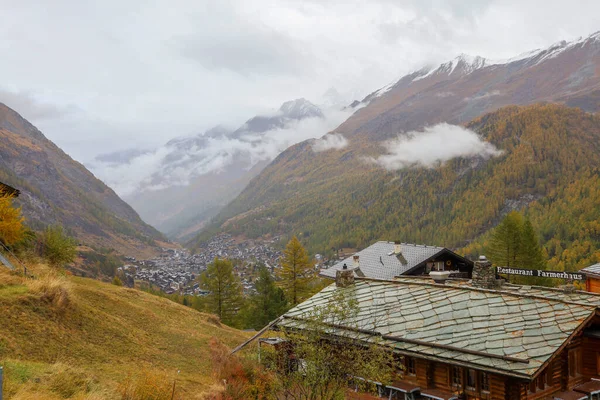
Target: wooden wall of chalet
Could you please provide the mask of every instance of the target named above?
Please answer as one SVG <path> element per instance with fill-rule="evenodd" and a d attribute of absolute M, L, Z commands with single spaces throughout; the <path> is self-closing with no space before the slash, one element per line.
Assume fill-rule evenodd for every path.
<path fill-rule="evenodd" d="M 446 364 L 429 361 L 421 359 L 415 359 L 415 375 L 408 374 L 405 370 L 402 374 L 402 380 L 413 383 L 423 389 L 435 388 L 450 392 L 462 391 L 462 389 L 455 388 L 451 382 L 451 366 Z M 519 384 L 513 387 L 517 390 L 515 396 L 509 396 L 507 389 L 507 384 L 508 378 L 499 375 L 489 374 L 490 380 L 490 389 L 488 393 L 480 392 L 470 392 L 466 389 L 467 399 L 505 400 L 507 399 L 514 400 L 525 399 L 526 397 L 521 397 Z M 462 380 L 464 385 L 466 381 L 466 369 L 462 369 Z M 524 388 L 522 393 L 526 396 L 526 388 Z"/>
<path fill-rule="evenodd" d="M 600 279 L 599 279 L 588 277 L 586 281 L 586 290 L 590 292 L 599 293 L 600 293 Z"/>
<path fill-rule="evenodd" d="M 406 368 L 401 374 L 401 380 L 410 382 L 424 389 L 433 388 L 455 393 L 465 392 L 467 400 L 483 399 L 490 400 L 535 400 L 551 398 L 552 394 L 565 390 L 570 390 L 577 385 L 600 375 L 600 339 L 578 336 L 546 368 L 534 382 L 527 382 L 499 375 L 489 374 L 489 392 L 475 391 L 469 391 L 466 387 L 466 379 L 467 369 L 462 368 L 462 388 L 454 387 L 451 381 L 451 365 L 420 359 L 415 359 L 415 374 L 408 374 Z"/>
<path fill-rule="evenodd" d="M 600 376 L 600 339 L 583 337 L 582 342 L 583 360 L 582 369 L 582 373 L 587 380 L 591 378 Z"/>

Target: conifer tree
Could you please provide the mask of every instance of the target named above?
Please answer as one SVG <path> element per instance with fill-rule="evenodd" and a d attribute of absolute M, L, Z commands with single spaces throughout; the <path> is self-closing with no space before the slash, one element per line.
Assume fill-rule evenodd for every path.
<path fill-rule="evenodd" d="M 494 230 L 487 249 L 489 259 L 496 265 L 510 267 L 519 267 L 521 264 L 521 258 L 523 253 L 521 248 L 521 244 L 523 233 L 523 217 L 518 211 L 513 211 L 508 214 Z"/>
<path fill-rule="evenodd" d="M 12 197 L 0 193 L 0 242 L 6 246 L 10 246 L 20 241 L 25 236 L 25 229 L 23 225 L 24 218 L 21 215 L 21 209 L 13 206 Z"/>
<path fill-rule="evenodd" d="M 280 285 L 283 289 L 288 301 L 293 305 L 297 304 L 309 293 L 309 283 L 313 274 L 310 261 L 306 251 L 295 235 L 288 243 L 284 252 L 284 256 L 282 261 L 282 265 L 277 275 L 280 280 Z"/>
<path fill-rule="evenodd" d="M 521 237 L 522 235 L 520 246 L 520 256 L 522 267 L 530 269 L 543 269 L 546 264 L 542 249 L 540 245 L 538 236 L 530 220 L 527 217 L 524 222 Z"/>
<path fill-rule="evenodd" d="M 273 276 L 264 265 L 259 267 L 258 277 L 255 283 L 256 293 L 250 299 L 248 308 L 246 311 L 246 325 L 257 330 L 265 326 L 270 322 L 284 313 L 288 308 L 288 303 L 282 289 L 276 286 Z"/>
<path fill-rule="evenodd" d="M 206 271 L 201 275 L 200 280 L 201 287 L 210 292 L 207 298 L 209 311 L 219 316 L 222 321 L 227 324 L 234 323 L 236 315 L 242 304 L 242 295 L 241 284 L 238 277 L 234 274 L 232 261 L 224 259 L 220 259 L 216 257 L 213 262 L 208 265 Z"/>

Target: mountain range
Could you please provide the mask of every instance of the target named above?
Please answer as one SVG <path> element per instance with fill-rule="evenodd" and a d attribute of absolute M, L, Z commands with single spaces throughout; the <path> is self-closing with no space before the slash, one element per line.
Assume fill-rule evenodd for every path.
<path fill-rule="evenodd" d="M 81 164 L 75 161 L 49 140 L 34 126 L 9 107 L 0 102 L 0 181 L 19 189 L 21 193 L 16 201 L 26 219 L 26 224 L 32 229 L 41 230 L 49 225 L 58 224 L 63 225 L 71 235 L 75 236 L 80 242 L 99 250 L 107 248 L 114 249 L 124 255 L 143 256 L 154 254 L 157 250 L 156 240 L 164 240 L 163 236 L 152 227 L 143 222 L 134 210 Z"/>
<path fill-rule="evenodd" d="M 462 55 L 438 66 L 413 72 L 369 95 L 360 102 L 361 108 L 327 136 L 344 139 L 348 144 L 320 153 L 307 141 L 291 146 L 250 182 L 236 199 L 221 211 L 207 230 L 188 244 L 193 247 L 214 233 L 225 231 L 252 238 L 267 234 L 300 235 L 313 251 L 327 251 L 333 248 L 365 246 L 378 239 L 394 239 L 455 247 L 463 247 L 484 240 L 486 234 L 507 211 L 517 208 L 533 213 L 537 206 L 550 209 L 565 201 L 570 185 L 581 188 L 584 182 L 591 184 L 596 175 L 597 158 L 588 150 L 598 147 L 598 119 L 590 114 L 600 110 L 600 32 L 573 42 L 563 42 L 504 61 L 496 61 Z M 565 261 L 562 250 L 574 244 L 565 239 L 554 248 L 558 255 L 551 265 L 560 268 L 574 268 L 576 264 L 588 261 L 578 258 Z M 590 247 L 588 254 L 596 254 L 597 239 L 579 238 Z M 555 103 L 561 106 L 511 107 L 532 105 L 538 103 Z M 548 252 L 552 237 L 543 237 Z M 557 215 L 547 215 L 550 221 Z"/>
<path fill-rule="evenodd" d="M 245 187 L 273 158 L 290 145 L 313 136 L 315 132 L 325 133 L 339 124 L 350 113 L 328 109 L 323 109 L 302 98 L 283 103 L 277 110 L 267 115 L 257 115 L 235 130 L 217 126 L 199 135 L 173 139 L 160 148 L 152 151 L 130 150 L 99 156 L 90 168 L 104 177 L 105 181 L 119 189 L 123 184 L 120 180 L 124 174 L 134 174 L 122 193 L 123 197 L 147 222 L 176 240 L 192 237 L 198 231 Z"/>

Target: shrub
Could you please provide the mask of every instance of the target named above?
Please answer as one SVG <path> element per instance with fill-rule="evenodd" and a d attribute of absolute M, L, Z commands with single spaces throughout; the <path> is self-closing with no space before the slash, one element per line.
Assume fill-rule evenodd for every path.
<path fill-rule="evenodd" d="M 62 311 L 66 310 L 71 303 L 71 293 L 72 291 L 70 282 L 64 277 L 50 274 L 39 277 L 38 279 L 29 279 L 25 282 L 31 293 L 39 295 L 41 300 L 53 305 L 57 310 Z"/>
<path fill-rule="evenodd" d="M 71 262 L 76 258 L 76 244 L 75 240 L 66 234 L 62 226 L 49 226 L 42 235 L 42 241 L 43 255 L 52 266 L 62 266 Z"/>
<path fill-rule="evenodd" d="M 121 280 L 118 276 L 115 276 L 112 281 L 112 284 L 118 286 L 123 286 L 123 282 Z"/>
<path fill-rule="evenodd" d="M 211 397 L 214 400 L 245 400 L 252 399 L 259 400 L 276 399 L 276 386 L 274 376 L 263 369 L 262 367 L 251 360 L 230 355 L 230 350 L 221 342 L 214 338 L 210 342 L 211 358 L 214 376 L 219 382 L 223 382 L 225 386 L 223 391 Z"/>
<path fill-rule="evenodd" d="M 70 398 L 79 393 L 86 393 L 90 391 L 92 382 L 86 375 L 85 373 L 75 370 L 63 364 L 58 363 L 54 365 L 54 372 L 51 376 L 50 381 L 48 386 L 52 392 L 57 394 L 63 398 Z"/>
<path fill-rule="evenodd" d="M 122 400 L 171 400 L 173 385 L 172 381 L 166 373 L 154 370 L 143 370 L 138 376 L 128 376 L 126 380 L 119 385 L 118 390 Z"/>

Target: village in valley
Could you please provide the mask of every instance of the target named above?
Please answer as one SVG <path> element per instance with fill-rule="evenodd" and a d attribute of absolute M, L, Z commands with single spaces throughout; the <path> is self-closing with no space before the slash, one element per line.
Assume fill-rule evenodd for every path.
<path fill-rule="evenodd" d="M 215 258 L 235 260 L 234 269 L 240 280 L 245 293 L 251 293 L 254 288 L 254 281 L 256 277 L 256 266 L 264 264 L 273 274 L 280 265 L 280 259 L 283 253 L 274 247 L 277 238 L 267 242 L 257 241 L 243 241 L 234 239 L 230 234 L 221 234 L 214 237 L 200 248 L 196 254 L 192 254 L 186 249 L 163 248 L 161 254 L 154 258 L 146 260 L 138 260 L 134 257 L 125 257 L 127 263 L 118 269 L 118 273 L 123 277 L 123 283 L 133 288 L 135 281 L 145 282 L 159 289 L 167 294 L 200 295 L 207 295 L 206 291 L 202 289 L 196 279 Z M 316 259 L 321 260 L 321 256 L 317 255 Z"/>

